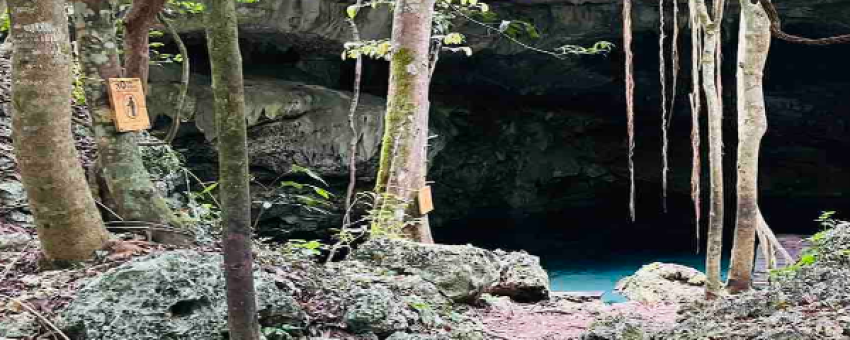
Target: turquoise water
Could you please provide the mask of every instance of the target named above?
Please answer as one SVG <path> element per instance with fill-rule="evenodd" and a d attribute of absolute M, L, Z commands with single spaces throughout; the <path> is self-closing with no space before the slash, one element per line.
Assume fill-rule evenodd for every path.
<path fill-rule="evenodd" d="M 548 270 L 553 291 L 604 291 L 603 301 L 611 303 L 626 301 L 623 297 L 614 291 L 617 281 L 636 272 L 641 266 L 654 262 L 661 262 L 678 264 L 704 270 L 704 253 L 697 254 L 693 252 L 653 252 L 629 251 L 612 255 L 598 256 L 592 254 L 570 254 L 573 256 L 560 256 L 556 258 L 547 255 L 542 258 L 544 267 Z M 723 269 L 728 265 L 727 261 L 723 262 Z"/>

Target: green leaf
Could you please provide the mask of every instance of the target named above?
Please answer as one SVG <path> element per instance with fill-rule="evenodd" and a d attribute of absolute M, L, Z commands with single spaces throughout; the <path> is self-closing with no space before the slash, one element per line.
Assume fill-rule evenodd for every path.
<path fill-rule="evenodd" d="M 328 185 L 326 181 L 324 180 L 317 174 L 310 169 L 305 167 L 302 167 L 296 164 L 293 164 L 291 168 L 291 172 L 294 173 L 301 173 L 305 174 L 315 180 L 318 181 L 327 186 Z"/>
<path fill-rule="evenodd" d="M 218 182 L 217 182 L 205 187 L 203 191 L 200 193 L 204 194 L 207 194 L 214 190 L 218 185 Z"/>
<path fill-rule="evenodd" d="M 313 186 L 311 186 L 314 192 L 319 195 L 326 199 L 329 199 L 331 195 L 328 191 L 319 187 Z"/>
<path fill-rule="evenodd" d="M 302 189 L 304 186 L 304 184 L 299 183 L 291 181 L 284 181 L 279 185 L 282 187 L 293 187 L 297 189 Z"/>
<path fill-rule="evenodd" d="M 352 6 L 348 6 L 346 10 L 349 17 L 349 18 L 354 19 L 356 16 L 359 10 L 358 6 L 356 5 L 350 5 Z"/>

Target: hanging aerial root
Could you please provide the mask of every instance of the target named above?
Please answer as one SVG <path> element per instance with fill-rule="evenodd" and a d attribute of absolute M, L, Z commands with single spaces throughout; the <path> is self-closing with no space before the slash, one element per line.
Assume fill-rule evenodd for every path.
<path fill-rule="evenodd" d="M 809 45 L 828 45 L 850 43 L 850 34 L 814 39 L 788 34 L 781 30 L 781 21 L 777 10 L 770 0 L 760 0 L 761 3 L 771 23 L 771 30 L 772 36 L 785 41 L 793 43 Z"/>
<path fill-rule="evenodd" d="M 699 116 L 701 111 L 700 82 L 700 72 L 702 44 L 701 43 L 701 26 L 698 22 L 696 6 L 692 0 L 689 7 L 689 22 L 691 26 L 692 66 L 692 86 L 690 96 L 692 123 L 691 137 L 692 153 L 691 196 L 694 206 L 696 237 L 696 248 L 698 253 L 700 248 L 701 196 L 700 189 L 701 185 L 700 181 L 701 171 L 700 146 L 700 120 Z"/>
<path fill-rule="evenodd" d="M 668 110 L 667 129 L 669 129 L 670 124 L 674 110 L 677 92 L 678 74 L 680 69 L 679 44 L 679 25 L 678 18 L 679 12 L 678 1 L 673 1 L 673 29 L 671 45 L 672 78 L 672 87 L 671 92 L 670 105 Z"/>
<path fill-rule="evenodd" d="M 634 164 L 633 159 L 635 142 L 634 141 L 634 91 L 635 85 L 633 75 L 633 53 L 631 49 L 632 45 L 632 21 L 631 17 L 632 5 L 632 0 L 623 0 L 623 19 L 624 27 L 623 32 L 625 56 L 625 83 L 626 93 L 627 115 L 628 151 L 628 164 L 630 180 L 630 191 L 629 208 L 631 221 L 635 221 L 635 193 Z"/>
<path fill-rule="evenodd" d="M 665 35 L 664 0 L 659 0 L 659 14 L 660 18 L 659 35 L 659 73 L 661 88 L 661 95 L 662 99 L 661 108 L 661 115 L 662 121 L 661 125 L 662 139 L 662 207 L 664 212 L 667 213 L 667 201 L 668 173 L 669 169 L 668 160 L 668 145 L 667 100 L 666 77 L 665 68 L 666 70 L 665 49 L 664 43 Z"/>

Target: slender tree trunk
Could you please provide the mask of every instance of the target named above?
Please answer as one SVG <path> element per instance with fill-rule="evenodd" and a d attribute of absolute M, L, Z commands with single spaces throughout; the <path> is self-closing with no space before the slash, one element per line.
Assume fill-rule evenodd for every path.
<path fill-rule="evenodd" d="M 143 164 L 137 143 L 138 133 L 119 133 L 115 128 L 112 118 L 112 111 L 108 99 L 107 79 L 121 77 L 121 68 L 118 56 L 114 17 L 117 3 L 113 0 L 87 0 L 75 2 L 75 24 L 80 50 L 80 57 L 87 103 L 92 117 L 93 125 L 99 151 L 98 167 L 105 183 L 106 195 L 116 204 L 117 212 L 123 219 L 175 225 L 180 224 L 152 183 L 149 173 Z"/>
<path fill-rule="evenodd" d="M 149 71 L 149 31 L 158 13 L 162 11 L 167 0 L 134 0 L 131 8 L 124 20 L 125 27 L 124 38 L 125 73 L 128 78 L 140 78 L 142 82 L 144 89 L 147 90 L 148 77 Z"/>
<path fill-rule="evenodd" d="M 751 286 L 756 232 L 760 219 L 758 204 L 758 162 L 760 142 L 767 129 L 767 123 L 762 81 L 764 69 L 771 42 L 770 22 L 763 6 L 760 2 L 752 3 L 748 0 L 741 0 L 741 17 L 740 21 L 737 78 L 738 118 L 738 134 L 737 213 L 736 227 L 728 285 L 729 292 L 736 293 L 748 290 Z"/>
<path fill-rule="evenodd" d="M 410 228 L 409 236 L 416 241 L 427 243 L 433 243 L 427 216 L 421 216 L 415 203 L 419 190 L 426 185 L 427 156 L 430 68 L 428 57 L 429 53 L 434 0 L 398 0 L 395 6 L 392 35 L 392 55 L 390 63 L 390 79 L 387 110 L 385 118 L 385 131 L 383 139 L 378 176 L 375 191 L 385 200 L 394 200 L 394 204 L 378 204 L 394 211 L 386 212 L 391 218 L 381 223 L 404 224 L 407 216 L 420 220 Z"/>
<path fill-rule="evenodd" d="M 251 242 L 249 175 L 244 92 L 241 55 L 239 50 L 236 12 L 234 0 L 211 0 L 207 20 L 207 41 L 210 58 L 217 127 L 217 143 L 219 151 L 219 177 L 222 211 L 222 221 L 226 229 L 224 243 L 224 255 L 228 308 L 228 322 L 231 340 L 259 340 L 259 327 L 256 309 Z"/>
<path fill-rule="evenodd" d="M 172 118 L 172 123 L 164 139 L 166 143 L 171 144 L 176 137 L 182 122 L 183 114 L 190 81 L 190 58 L 188 54 L 188 50 L 184 42 L 170 20 L 161 13 L 157 17 L 166 28 L 177 46 L 182 57 L 181 66 L 181 75 L 179 95 L 176 107 L 176 112 Z"/>
<path fill-rule="evenodd" d="M 693 23 L 702 25 L 703 38 L 701 62 L 702 74 L 702 85 L 705 96 L 708 113 L 710 185 L 710 205 L 706 255 L 706 267 L 707 277 L 706 294 L 707 298 L 713 298 L 720 294 L 722 288 L 720 271 L 722 251 L 722 240 L 724 216 L 724 209 L 722 149 L 722 125 L 723 107 L 717 81 L 718 60 L 722 18 L 722 12 L 716 6 L 713 20 L 704 0 L 693 0 L 690 6 L 696 6 L 698 23 Z"/>
<path fill-rule="evenodd" d="M 13 59 L 12 96 L 14 115 L 14 141 L 23 181 L 35 220 L 42 249 L 47 259 L 59 265 L 89 259 L 108 241 L 109 237 L 87 185 L 83 170 L 78 160 L 71 132 L 71 89 L 70 85 L 72 60 L 65 1 L 47 0 L 9 0 L 12 21 L 11 30 L 15 38 Z"/>

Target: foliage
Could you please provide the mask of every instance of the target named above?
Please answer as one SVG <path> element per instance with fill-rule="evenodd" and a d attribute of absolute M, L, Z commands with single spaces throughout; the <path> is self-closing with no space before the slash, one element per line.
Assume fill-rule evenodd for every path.
<path fill-rule="evenodd" d="M 818 262 L 822 256 L 822 251 L 821 246 L 831 228 L 838 226 L 842 222 L 833 218 L 835 211 L 824 211 L 815 221 L 819 222 L 824 229 L 810 237 L 810 241 L 813 243 L 811 247 L 803 251 L 800 258 L 797 263 L 783 268 L 772 270 L 770 273 L 771 278 L 785 278 L 783 279 L 793 278 L 801 268 L 812 265 Z M 850 257 L 850 251 L 845 250 L 839 255 L 847 257 Z"/>
<path fill-rule="evenodd" d="M 312 257 L 320 256 L 323 250 L 329 250 L 330 246 L 318 240 L 312 240 L 310 241 L 298 239 L 294 239 L 288 241 L 281 249 L 282 252 L 286 254 L 295 254 Z"/>
<path fill-rule="evenodd" d="M 78 105 L 82 105 L 86 104 L 86 99 L 83 79 L 81 66 L 78 59 L 74 57 L 74 62 L 72 65 L 73 85 L 72 92 L 72 97 L 74 104 Z"/>

